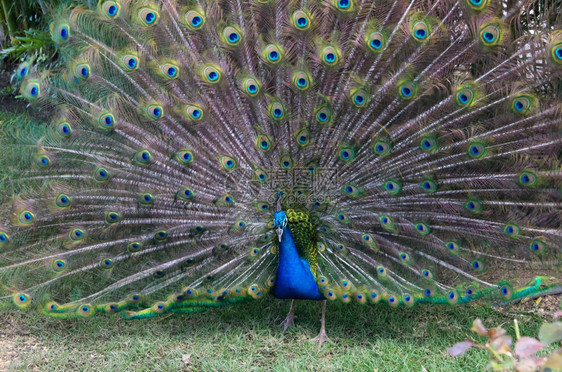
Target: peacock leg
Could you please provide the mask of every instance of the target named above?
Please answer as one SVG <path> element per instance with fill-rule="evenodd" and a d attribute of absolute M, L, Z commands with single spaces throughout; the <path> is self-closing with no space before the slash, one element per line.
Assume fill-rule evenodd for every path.
<path fill-rule="evenodd" d="M 280 326 L 283 326 L 283 333 L 285 333 L 286 332 L 288 328 L 296 326 L 294 324 L 294 316 L 295 300 L 293 299 L 291 303 L 290 309 L 288 314 L 287 315 L 287 316 L 283 322 L 281 322 Z"/>
<path fill-rule="evenodd" d="M 318 349 L 319 351 L 324 342 L 331 342 L 326 333 L 325 326 L 325 316 L 326 310 L 327 300 L 324 300 L 323 303 L 322 309 L 321 324 L 321 328 L 319 334 L 314 338 L 309 341 L 314 342 L 318 342 Z"/>

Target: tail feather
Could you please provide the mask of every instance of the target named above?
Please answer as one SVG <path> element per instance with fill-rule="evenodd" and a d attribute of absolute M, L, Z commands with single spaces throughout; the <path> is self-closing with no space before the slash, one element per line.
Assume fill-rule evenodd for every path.
<path fill-rule="evenodd" d="M 123 312 L 128 318 L 142 318 L 166 312 L 190 313 L 245 300 L 262 298 L 275 285 L 278 245 L 270 216 L 277 193 L 282 192 L 284 206 L 299 205 L 309 211 L 317 234 L 311 238 L 319 258 L 317 280 L 322 294 L 332 300 L 411 305 L 415 303 L 464 303 L 474 299 L 523 297 L 560 284 L 561 222 L 560 121 L 561 34 L 558 19 L 545 12 L 526 12 L 534 3 L 525 0 L 506 10 L 498 3 L 486 1 L 326 1 L 319 3 L 281 0 L 244 2 L 236 0 L 182 4 L 175 1 L 105 1 L 96 9 L 81 7 L 60 10 L 50 29 L 66 67 L 63 71 L 42 71 L 27 62 L 18 68 L 22 97 L 53 112 L 50 125 L 36 124 L 20 117 L 4 121 L 2 132 L 0 240 L 0 295 L 25 308 L 37 304 L 44 313 L 57 317 L 88 316 L 98 312 Z"/>

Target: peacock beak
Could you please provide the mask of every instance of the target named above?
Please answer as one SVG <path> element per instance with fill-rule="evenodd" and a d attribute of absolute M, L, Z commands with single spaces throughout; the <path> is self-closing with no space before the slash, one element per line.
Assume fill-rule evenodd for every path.
<path fill-rule="evenodd" d="M 277 227 L 277 233 L 279 240 L 280 243 L 282 238 L 283 232 L 284 231 L 282 227 Z"/>

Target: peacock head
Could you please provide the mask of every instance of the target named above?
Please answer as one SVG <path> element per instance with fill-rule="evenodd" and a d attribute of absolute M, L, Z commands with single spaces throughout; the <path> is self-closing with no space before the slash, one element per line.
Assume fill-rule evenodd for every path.
<path fill-rule="evenodd" d="M 274 225 L 276 228 L 277 233 L 279 240 L 280 243 L 281 241 L 284 230 L 288 223 L 288 219 L 286 214 L 284 211 L 280 210 L 281 211 L 276 211 L 274 215 Z"/>
<path fill-rule="evenodd" d="M 276 211 L 274 215 L 274 225 L 276 228 L 277 233 L 279 241 L 280 243 L 281 241 L 284 230 L 288 223 L 288 219 L 286 213 L 282 210 L 281 199 L 281 194 L 278 190 L 277 194 L 276 205 L 277 203 Z"/>

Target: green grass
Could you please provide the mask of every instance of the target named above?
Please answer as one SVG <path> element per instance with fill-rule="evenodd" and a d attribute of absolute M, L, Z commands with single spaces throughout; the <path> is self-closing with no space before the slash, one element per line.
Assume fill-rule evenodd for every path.
<path fill-rule="evenodd" d="M 499 310 L 485 307 L 465 306 L 419 306 L 412 308 L 392 309 L 386 305 L 366 306 L 329 303 L 327 315 L 327 332 L 333 343 L 325 344 L 319 352 L 316 345 L 307 341 L 318 333 L 321 302 L 297 302 L 296 326 L 283 335 L 278 325 L 284 318 L 289 306 L 288 302 L 269 298 L 262 301 L 229 307 L 186 316 L 178 315 L 142 320 L 128 321 L 119 316 L 98 316 L 91 319 L 60 320 L 42 317 L 36 313 L 0 308 L 8 323 L 0 329 L 0 341 L 12 343 L 16 356 L 10 365 L 9 370 L 90 371 L 171 371 L 192 370 L 196 371 L 297 370 L 335 371 L 342 370 L 371 371 L 420 371 L 422 365 L 429 371 L 482 371 L 488 360 L 486 352 L 474 349 L 461 357 L 453 358 L 447 355 L 446 349 L 455 343 L 474 336 L 470 331 L 472 321 L 479 316 L 490 327 L 503 323 L 512 335 L 512 318 L 520 320 L 522 335 L 536 336 L 542 321 L 540 317 L 513 307 Z M 181 358 L 186 355 L 191 355 L 188 365 Z"/>

